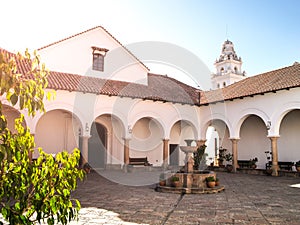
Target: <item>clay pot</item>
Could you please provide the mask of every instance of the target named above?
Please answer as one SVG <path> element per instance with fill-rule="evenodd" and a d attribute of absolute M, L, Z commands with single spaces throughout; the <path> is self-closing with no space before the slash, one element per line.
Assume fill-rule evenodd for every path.
<path fill-rule="evenodd" d="M 161 180 L 159 183 L 160 186 L 165 186 L 166 185 L 166 181 L 165 180 Z"/>
<path fill-rule="evenodd" d="M 207 181 L 207 186 L 210 188 L 212 188 L 216 186 L 216 182 L 214 181 L 209 181 L 208 183 Z"/>
<path fill-rule="evenodd" d="M 180 182 L 178 181 L 173 181 L 172 184 L 173 188 L 174 186 L 175 188 L 180 187 Z"/>

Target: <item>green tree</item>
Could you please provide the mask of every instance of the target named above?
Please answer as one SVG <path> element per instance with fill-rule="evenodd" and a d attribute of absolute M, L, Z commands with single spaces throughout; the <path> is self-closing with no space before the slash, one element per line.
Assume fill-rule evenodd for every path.
<path fill-rule="evenodd" d="M 36 161 L 31 162 L 30 158 L 35 146 L 34 137 L 30 133 L 29 129 L 24 125 L 24 116 L 22 115 L 15 120 L 15 130 L 11 131 L 7 125 L 7 121 L 2 110 L 2 103 L 0 100 L 0 210 L 5 220 L 12 224 L 32 224 L 43 221 L 50 225 L 57 223 L 66 224 L 72 220 L 78 218 L 78 212 L 80 208 L 80 204 L 78 200 L 71 197 L 71 191 L 76 189 L 78 178 L 82 179 L 84 176 L 84 172 L 78 168 L 80 153 L 78 149 L 75 149 L 72 154 L 65 152 L 58 153 L 55 157 L 44 152 L 39 148 L 39 156 Z M 29 116 L 34 116 L 37 111 L 45 112 L 43 101 L 44 98 L 50 99 L 53 95 L 49 92 L 45 95 L 45 89 L 47 86 L 47 80 L 48 72 L 40 61 L 35 52 L 32 56 L 26 51 L 24 56 L 17 54 L 16 55 L 8 53 L 0 54 L 0 96 L 5 99 L 14 106 L 17 105 L 21 109 L 27 110 Z M 22 69 L 22 75 L 18 69 L 21 65 Z"/>

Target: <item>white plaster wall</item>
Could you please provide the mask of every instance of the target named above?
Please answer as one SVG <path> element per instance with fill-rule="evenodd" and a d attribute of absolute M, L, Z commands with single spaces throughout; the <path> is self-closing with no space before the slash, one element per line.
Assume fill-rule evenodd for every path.
<path fill-rule="evenodd" d="M 71 119 L 71 114 L 67 112 L 60 110 L 56 110 L 54 111 L 50 111 L 44 114 L 39 121 L 37 125 L 35 137 L 36 147 L 42 147 L 45 152 L 51 154 L 55 154 L 64 150 L 67 150 L 68 152 L 72 152 L 74 148 L 78 148 L 78 140 L 79 134 L 78 130 L 79 128 L 78 123 Z M 38 155 L 38 151 L 34 151 L 33 158 L 36 158 Z"/>
<path fill-rule="evenodd" d="M 150 118 L 142 118 L 135 123 L 133 127 L 132 134 L 132 138 L 130 141 L 130 151 L 129 153 L 130 157 L 143 157 L 147 156 L 149 163 L 153 164 L 154 166 L 158 166 L 162 165 L 163 161 L 162 160 L 163 150 L 162 137 L 163 133 L 160 126 L 154 121 Z"/>
<path fill-rule="evenodd" d="M 278 160 L 281 161 L 291 161 L 295 162 L 299 160 L 300 160 L 300 127 L 300 110 L 296 110 L 289 112 L 283 119 L 280 128 L 280 137 L 278 140 Z"/>
<path fill-rule="evenodd" d="M 249 160 L 258 157 L 257 168 L 264 169 L 266 164 L 268 160 L 267 160 L 265 152 L 270 150 L 270 141 L 267 135 L 267 130 L 265 125 L 259 117 L 255 116 L 249 116 L 244 122 L 241 127 L 240 133 L 241 137 L 238 143 L 238 159 L 243 160 Z"/>
<path fill-rule="evenodd" d="M 252 136 L 252 141 L 259 141 L 258 145 L 260 150 L 255 157 L 258 157 L 261 162 L 258 162 L 259 166 L 263 167 L 265 155 L 261 153 L 271 148 L 270 141 L 267 136 L 281 136 L 281 133 L 285 133 L 284 136 L 294 137 L 296 127 L 289 129 L 291 124 L 295 124 L 296 119 L 289 119 L 295 122 L 287 122 L 286 128 L 283 127 L 279 133 L 281 118 L 292 109 L 300 109 L 300 88 L 295 89 L 284 90 L 273 93 L 269 93 L 262 95 L 258 95 L 241 99 L 237 99 L 233 101 L 227 101 L 223 103 L 212 104 L 208 106 L 201 107 L 200 114 L 202 119 L 201 124 L 201 132 L 206 131 L 206 122 L 213 118 L 221 120 L 225 122 L 229 129 L 229 138 L 241 138 L 238 143 L 238 150 L 239 158 L 247 157 L 246 151 L 252 151 L 254 150 L 249 149 L 245 151 L 242 143 L 244 142 L 250 141 L 250 139 L 242 140 L 243 136 L 241 136 L 240 130 L 245 119 L 250 115 L 256 115 L 263 120 L 262 121 L 253 125 L 249 125 L 247 130 L 248 136 Z M 299 151 L 294 146 L 298 145 L 285 139 L 280 137 L 278 140 L 278 147 L 281 160 L 286 159 L 290 159 L 287 161 L 297 161 L 293 159 L 298 157 Z M 271 121 L 271 129 L 266 134 L 266 130 L 264 127 L 268 121 Z M 227 141 L 226 148 L 231 149 L 231 142 Z M 288 153 L 281 149 L 289 149 Z"/>
<path fill-rule="evenodd" d="M 137 61 L 137 60 L 105 31 L 101 28 L 98 28 L 76 36 L 43 49 L 38 52 L 42 60 L 51 71 L 56 71 L 90 76 L 94 76 L 102 78 L 117 80 L 127 81 L 136 83 L 147 84 L 147 79 L 148 69 Z M 92 70 L 93 55 L 92 54 L 92 46 L 109 49 L 104 59 L 104 71 L 102 72 Z"/>

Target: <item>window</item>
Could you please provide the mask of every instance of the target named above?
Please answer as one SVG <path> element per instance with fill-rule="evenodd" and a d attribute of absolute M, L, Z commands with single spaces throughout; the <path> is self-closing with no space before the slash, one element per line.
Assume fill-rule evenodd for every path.
<path fill-rule="evenodd" d="M 93 65 L 92 69 L 98 71 L 104 71 L 104 56 L 102 54 L 98 53 L 94 53 L 93 56 Z"/>
<path fill-rule="evenodd" d="M 104 58 L 108 49 L 96 47 L 94 46 L 92 47 L 93 53 L 92 51 L 93 55 L 93 62 L 92 69 L 98 71 L 104 71 Z"/>
<path fill-rule="evenodd" d="M 223 87 L 226 87 L 226 82 L 223 82 Z"/>

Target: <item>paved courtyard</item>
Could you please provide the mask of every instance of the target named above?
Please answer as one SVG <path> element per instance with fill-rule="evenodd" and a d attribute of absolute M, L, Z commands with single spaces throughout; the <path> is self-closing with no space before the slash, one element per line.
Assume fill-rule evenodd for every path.
<path fill-rule="evenodd" d="M 137 172 L 131 173 L 113 172 L 101 171 L 101 176 L 95 172 L 90 173 L 85 181 L 80 184 L 78 189 L 73 195 L 81 201 L 82 207 L 80 214 L 80 220 L 71 224 L 143 224 L 164 224 L 168 225 L 181 224 L 296 224 L 300 224 L 300 188 L 289 186 L 300 184 L 300 178 L 284 177 L 277 177 L 227 173 L 217 173 L 222 185 L 225 185 L 226 191 L 216 194 L 194 195 L 182 195 L 154 192 L 155 185 L 150 182 L 158 178 L 158 172 Z M 143 183 L 149 182 L 147 186 L 140 186 L 139 180 Z M 127 186 L 126 183 L 137 186 Z"/>

